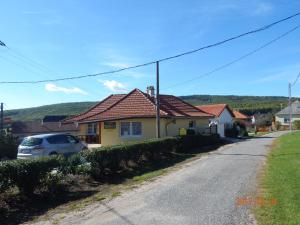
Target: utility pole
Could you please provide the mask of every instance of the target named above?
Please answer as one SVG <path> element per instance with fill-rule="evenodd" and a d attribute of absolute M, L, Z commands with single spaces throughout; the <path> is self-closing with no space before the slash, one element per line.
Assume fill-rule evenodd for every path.
<path fill-rule="evenodd" d="M 292 130 L 292 109 L 291 94 L 291 88 L 292 86 L 290 82 L 288 86 L 289 98 L 289 129 L 291 133 Z"/>
<path fill-rule="evenodd" d="M 159 86 L 159 61 L 157 61 L 156 64 L 156 137 L 159 138 L 160 138 L 160 103 Z"/>
<path fill-rule="evenodd" d="M 2 134 L 4 125 L 4 118 L 3 107 L 3 103 L 1 103 L 1 111 L 0 126 L 0 131 L 1 133 L 0 134 Z"/>

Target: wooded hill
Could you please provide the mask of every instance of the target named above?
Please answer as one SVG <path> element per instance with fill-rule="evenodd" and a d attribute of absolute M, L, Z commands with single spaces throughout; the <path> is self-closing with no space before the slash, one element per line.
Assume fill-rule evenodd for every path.
<path fill-rule="evenodd" d="M 192 95 L 188 96 L 181 96 L 182 99 L 194 105 L 211 104 L 224 103 L 229 104 L 231 108 L 237 109 L 249 115 L 256 113 L 274 113 L 278 111 L 283 107 L 287 106 L 288 99 L 287 97 L 273 96 L 238 96 L 232 95 L 228 96 L 220 95 Z M 24 121 L 35 120 L 40 120 L 46 115 L 75 115 L 85 111 L 97 103 L 98 102 L 75 102 L 73 103 L 65 103 L 48 105 L 37 107 L 21 109 L 8 110 L 4 112 L 4 117 L 11 117 L 15 121 L 20 120 Z"/>

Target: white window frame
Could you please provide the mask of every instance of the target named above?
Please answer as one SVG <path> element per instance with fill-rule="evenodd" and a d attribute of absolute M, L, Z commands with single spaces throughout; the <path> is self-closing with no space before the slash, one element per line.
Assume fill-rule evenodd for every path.
<path fill-rule="evenodd" d="M 98 131 L 98 123 L 88 123 L 87 132 L 88 135 L 96 135 Z M 90 128 L 92 128 L 92 132 L 89 132 L 89 125 L 93 126 Z"/>
<path fill-rule="evenodd" d="M 142 137 L 143 130 L 142 129 L 142 122 L 138 121 L 127 121 L 129 122 L 125 121 L 127 122 L 123 121 L 125 122 L 120 122 L 119 130 L 119 134 L 121 138 L 139 137 Z M 129 123 L 129 127 L 130 133 L 129 135 L 122 135 L 121 131 L 122 123 Z M 134 123 L 140 123 L 141 125 L 141 134 L 137 135 L 133 135 L 133 126 L 132 124 Z"/>

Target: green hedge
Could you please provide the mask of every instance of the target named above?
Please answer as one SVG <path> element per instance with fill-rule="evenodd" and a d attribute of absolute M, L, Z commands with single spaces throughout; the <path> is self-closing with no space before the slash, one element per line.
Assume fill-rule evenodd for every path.
<path fill-rule="evenodd" d="M 48 179 L 55 168 L 60 175 L 69 174 L 87 174 L 99 179 L 105 175 L 112 174 L 129 169 L 134 169 L 134 167 L 141 166 L 146 162 L 152 162 L 158 160 L 163 160 L 166 155 L 173 152 L 186 151 L 193 148 L 219 143 L 220 139 L 218 135 L 211 135 L 207 136 L 197 135 L 189 135 L 182 137 L 176 137 L 151 140 L 136 143 L 103 147 L 96 149 L 84 151 L 67 158 L 53 156 L 51 157 L 31 159 L 6 161 L 0 162 L 0 192 L 4 191 L 9 188 L 16 187 L 24 194 L 29 195 L 33 193 L 38 188 L 45 186 L 51 186 L 51 180 Z"/>
<path fill-rule="evenodd" d="M 15 159 L 17 155 L 17 150 L 18 144 L 16 138 L 13 137 L 9 135 L 2 135 L 4 134 L 0 135 L 0 160 L 3 159 Z"/>
<path fill-rule="evenodd" d="M 152 161 L 160 157 L 164 154 L 168 152 L 172 152 L 177 150 L 178 144 L 178 138 L 166 138 L 164 139 L 154 140 L 150 140 L 142 142 L 137 143 L 120 145 L 103 147 L 91 151 L 87 151 L 83 154 L 87 161 L 91 163 L 91 172 L 92 176 L 98 178 L 108 173 L 114 173 L 120 170 L 124 170 L 128 167 L 132 166 L 132 164 L 139 165 L 145 161 Z"/>
<path fill-rule="evenodd" d="M 211 135 L 188 135 L 180 137 L 180 141 L 179 139 L 178 144 L 177 150 L 180 151 L 188 151 L 188 150 L 201 147 L 211 145 L 220 143 L 221 141 L 219 134 L 213 134 Z"/>
<path fill-rule="evenodd" d="M 36 188 L 42 184 L 42 180 L 46 178 L 47 174 L 56 168 L 59 168 L 62 163 L 63 158 L 52 156 L 50 157 L 21 160 L 16 160 L 6 161 L 0 162 L 0 190 L 1 192 L 13 186 L 17 186 L 22 193 L 29 195 L 33 193 Z"/>

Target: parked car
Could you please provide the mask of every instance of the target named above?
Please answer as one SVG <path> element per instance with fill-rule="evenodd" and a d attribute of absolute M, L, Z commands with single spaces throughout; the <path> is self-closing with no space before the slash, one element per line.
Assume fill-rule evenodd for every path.
<path fill-rule="evenodd" d="M 18 147 L 18 154 L 16 158 L 21 159 L 33 157 L 39 157 L 52 155 L 61 154 L 67 156 L 73 153 L 75 153 L 85 149 L 87 149 L 86 145 L 79 140 L 79 139 L 74 136 L 67 134 L 58 133 L 54 134 L 43 134 L 39 135 L 29 136 L 23 139 L 21 143 Z"/>

